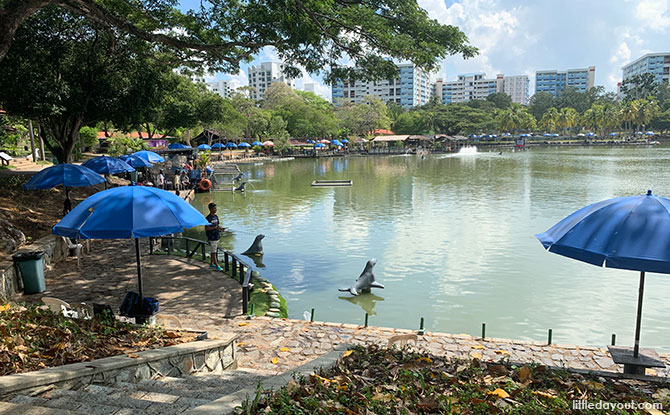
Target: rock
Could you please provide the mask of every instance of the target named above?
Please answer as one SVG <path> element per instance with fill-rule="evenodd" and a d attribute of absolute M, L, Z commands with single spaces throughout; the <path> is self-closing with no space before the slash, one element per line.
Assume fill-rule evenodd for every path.
<path fill-rule="evenodd" d="M 265 313 L 265 316 L 274 318 L 278 318 L 280 316 L 278 312 L 273 312 L 269 311 Z"/>
<path fill-rule="evenodd" d="M 278 308 L 270 308 L 269 307 L 268 312 L 279 313 L 280 311 L 280 309 Z"/>
<path fill-rule="evenodd" d="M 0 217 L 0 253 L 12 254 L 18 250 L 21 245 L 25 244 L 26 240 L 25 235 L 10 222 Z"/>
<path fill-rule="evenodd" d="M 280 308 L 280 303 L 275 301 L 272 301 L 270 304 L 270 308 Z"/>
<path fill-rule="evenodd" d="M 272 290 L 268 290 L 267 293 L 268 294 L 272 296 L 273 295 L 278 295 L 279 293 L 273 289 Z"/>

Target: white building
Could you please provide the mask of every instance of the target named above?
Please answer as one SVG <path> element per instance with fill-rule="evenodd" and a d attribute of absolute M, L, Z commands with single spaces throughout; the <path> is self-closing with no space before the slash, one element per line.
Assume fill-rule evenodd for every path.
<path fill-rule="evenodd" d="M 306 92 L 316 93 L 316 83 L 305 83 L 303 86 L 303 91 Z"/>
<path fill-rule="evenodd" d="M 652 74 L 656 83 L 670 83 L 670 53 L 649 53 L 622 67 L 624 81 L 633 76 L 648 73 Z"/>
<path fill-rule="evenodd" d="M 265 62 L 258 66 L 250 66 L 248 69 L 249 86 L 253 87 L 250 98 L 257 100 L 262 99 L 265 91 L 267 89 L 275 82 L 282 82 L 295 89 L 294 79 L 284 76 L 282 69 L 282 64 L 277 62 Z"/>
<path fill-rule="evenodd" d="M 399 77 L 394 79 L 371 81 L 356 81 L 352 80 L 338 81 L 334 83 L 331 90 L 333 103 L 338 104 L 344 102 L 358 104 L 368 95 L 376 97 L 385 102 L 394 102 L 406 108 L 427 104 L 431 97 L 431 87 L 428 73 L 412 64 L 399 64 Z"/>
<path fill-rule="evenodd" d="M 207 89 L 220 95 L 221 97 L 226 98 L 230 97 L 233 92 L 240 88 L 240 83 L 236 80 L 217 80 L 215 81 L 206 83 Z"/>
<path fill-rule="evenodd" d="M 497 92 L 497 79 L 486 79 L 486 73 L 475 73 L 471 74 L 463 74 L 459 75 L 456 81 L 446 82 L 439 78 L 433 88 L 433 93 L 440 97 L 442 103 L 447 104 L 463 102 L 478 99 L 485 99 L 491 94 Z"/>
<path fill-rule="evenodd" d="M 529 78 L 527 75 L 505 76 L 502 74 L 497 74 L 497 92 L 501 92 L 507 94 L 512 98 L 512 102 L 524 105 L 528 105 L 529 95 Z"/>

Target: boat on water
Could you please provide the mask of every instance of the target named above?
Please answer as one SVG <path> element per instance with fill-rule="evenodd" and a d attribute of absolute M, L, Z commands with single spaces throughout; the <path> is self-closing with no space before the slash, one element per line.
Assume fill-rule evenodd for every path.
<path fill-rule="evenodd" d="M 514 147 L 517 148 L 525 148 L 526 146 L 526 142 L 524 138 L 520 138 L 516 140 Z"/>

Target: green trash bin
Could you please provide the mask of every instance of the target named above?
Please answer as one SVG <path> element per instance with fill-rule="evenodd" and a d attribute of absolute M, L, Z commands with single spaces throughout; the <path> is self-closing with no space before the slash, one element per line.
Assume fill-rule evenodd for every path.
<path fill-rule="evenodd" d="M 45 284 L 43 260 L 44 251 L 36 251 L 34 252 L 21 252 L 13 255 L 13 259 L 17 264 L 19 268 L 24 287 L 24 292 L 27 294 L 39 293 L 45 291 Z"/>

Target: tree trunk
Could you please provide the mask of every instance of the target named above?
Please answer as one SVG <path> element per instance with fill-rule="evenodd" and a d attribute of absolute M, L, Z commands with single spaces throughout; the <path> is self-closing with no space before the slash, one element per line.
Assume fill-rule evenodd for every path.
<path fill-rule="evenodd" d="M 184 133 L 184 137 L 185 143 L 186 145 L 191 146 L 190 137 L 190 129 L 186 129 Z"/>
<path fill-rule="evenodd" d="M 0 60 L 4 59 L 11 45 L 12 40 L 17 29 L 27 18 L 42 8 L 50 4 L 56 3 L 56 0 L 10 0 L 0 11 Z"/>
<path fill-rule="evenodd" d="M 74 149 L 75 143 L 78 139 L 79 135 L 79 130 L 84 120 L 67 118 L 63 119 L 49 120 L 41 122 L 42 128 L 42 136 L 45 144 L 50 149 L 52 153 L 57 159 L 59 163 L 72 163 L 72 154 Z M 48 140 L 48 134 L 53 137 L 53 142 Z"/>
<path fill-rule="evenodd" d="M 44 140 L 43 142 L 42 136 L 40 132 L 41 130 L 41 126 L 39 122 L 37 122 L 37 129 L 38 133 L 37 135 L 39 140 L 39 144 L 41 160 L 44 162 L 46 158 L 44 148 Z"/>

